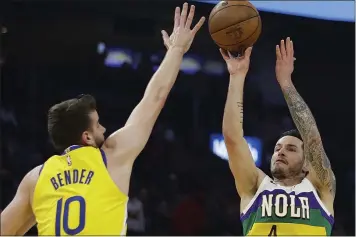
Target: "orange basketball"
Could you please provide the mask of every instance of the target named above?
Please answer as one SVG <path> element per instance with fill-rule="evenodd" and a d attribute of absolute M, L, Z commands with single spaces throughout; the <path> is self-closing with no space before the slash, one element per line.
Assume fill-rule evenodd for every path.
<path fill-rule="evenodd" d="M 220 48 L 233 52 L 242 53 L 248 47 L 252 46 L 258 39 L 260 35 L 262 27 L 261 19 L 258 11 L 249 1 L 221 1 L 211 11 L 208 24 L 211 37 Z"/>

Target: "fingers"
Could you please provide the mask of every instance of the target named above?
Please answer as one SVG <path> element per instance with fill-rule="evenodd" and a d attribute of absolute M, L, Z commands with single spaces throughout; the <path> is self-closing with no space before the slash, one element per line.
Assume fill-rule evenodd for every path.
<path fill-rule="evenodd" d="M 292 41 L 291 43 L 290 37 L 287 37 L 286 44 L 286 49 L 287 57 L 292 58 L 293 56 L 293 52 L 294 54 L 293 50 Z"/>
<path fill-rule="evenodd" d="M 252 49 L 252 47 L 248 47 L 245 51 L 243 56 L 241 57 L 236 57 L 230 52 L 226 50 L 220 48 L 219 50 L 221 54 L 225 60 L 237 58 L 242 59 L 249 59 L 251 55 Z"/>
<path fill-rule="evenodd" d="M 219 50 L 222 56 L 225 61 L 230 59 L 230 57 L 227 52 L 228 51 L 222 50 L 224 49 L 219 48 Z"/>
<path fill-rule="evenodd" d="M 167 32 L 164 30 L 161 31 L 163 39 L 164 40 L 169 40 L 169 36 Z"/>
<path fill-rule="evenodd" d="M 280 49 L 279 45 L 276 45 L 276 54 L 277 60 L 282 60 L 281 50 Z"/>
<path fill-rule="evenodd" d="M 190 9 L 186 22 L 185 27 L 188 29 L 190 29 L 194 16 L 195 11 L 195 7 L 196 6 L 192 5 L 191 4 Z"/>
<path fill-rule="evenodd" d="M 168 33 L 166 31 L 162 30 L 161 32 L 164 43 L 164 44 L 168 49 L 170 42 L 169 44 L 170 41 Z"/>
<path fill-rule="evenodd" d="M 235 58 L 235 56 L 229 51 L 227 51 L 227 53 L 230 59 L 233 58 Z"/>
<path fill-rule="evenodd" d="M 283 40 L 281 40 L 280 45 L 280 50 L 282 57 L 282 59 L 286 58 L 287 56 L 285 44 L 285 41 Z"/>
<path fill-rule="evenodd" d="M 195 10 L 195 6 L 193 5 L 190 6 L 189 15 L 188 12 L 188 3 L 184 3 L 183 6 L 181 13 L 179 7 L 176 7 L 175 13 L 174 24 L 174 29 L 177 29 L 175 28 L 180 27 L 190 29 L 192 22 L 194 18 Z M 205 21 L 205 17 L 202 17 L 192 30 L 192 34 L 196 34 L 204 23 Z"/>
<path fill-rule="evenodd" d="M 187 14 L 188 8 L 188 4 L 186 3 L 184 3 L 183 6 L 180 18 L 180 23 L 179 21 L 180 27 L 184 28 L 186 23 Z"/>
<path fill-rule="evenodd" d="M 294 57 L 294 49 L 292 40 L 290 40 L 290 47 L 291 57 L 295 58 Z"/>
<path fill-rule="evenodd" d="M 174 22 L 174 30 L 179 27 L 180 23 L 180 7 L 176 7 L 175 9 Z"/>
<path fill-rule="evenodd" d="M 252 52 L 252 47 L 248 47 L 245 51 L 244 56 L 245 58 L 249 59 Z"/>
<path fill-rule="evenodd" d="M 192 33 L 195 35 L 199 30 L 201 28 L 205 21 L 205 17 L 201 17 L 201 18 L 197 24 L 196 24 L 192 30 Z"/>
<path fill-rule="evenodd" d="M 286 41 L 282 40 L 281 39 L 280 45 L 277 45 L 276 48 L 276 52 L 277 60 L 288 59 L 295 60 L 294 55 L 294 50 L 293 43 L 290 38 L 291 37 L 287 37 Z"/>

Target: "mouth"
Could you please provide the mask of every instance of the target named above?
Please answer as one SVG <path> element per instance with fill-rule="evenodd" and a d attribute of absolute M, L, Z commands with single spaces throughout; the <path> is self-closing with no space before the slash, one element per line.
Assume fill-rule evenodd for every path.
<path fill-rule="evenodd" d="M 288 163 L 284 160 L 282 159 L 278 159 L 274 162 L 277 163 L 281 163 L 286 164 Z"/>

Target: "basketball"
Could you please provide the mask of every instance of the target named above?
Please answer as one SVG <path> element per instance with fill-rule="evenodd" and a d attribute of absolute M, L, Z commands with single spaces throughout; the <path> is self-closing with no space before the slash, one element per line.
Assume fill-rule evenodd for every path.
<path fill-rule="evenodd" d="M 249 1 L 221 1 L 211 11 L 208 24 L 211 37 L 220 48 L 236 53 L 243 53 L 245 49 L 253 45 L 258 39 L 260 35 L 262 27 L 261 19 L 258 11 Z"/>

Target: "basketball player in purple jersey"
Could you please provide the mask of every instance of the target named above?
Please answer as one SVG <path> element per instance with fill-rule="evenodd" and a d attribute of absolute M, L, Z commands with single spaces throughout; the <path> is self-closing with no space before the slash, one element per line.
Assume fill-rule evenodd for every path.
<path fill-rule="evenodd" d="M 281 88 L 294 122 L 298 130 L 287 132 L 281 135 L 275 146 L 274 152 L 271 161 L 271 167 L 272 179 L 255 166 L 248 146 L 243 136 L 243 89 L 245 78 L 249 68 L 250 58 L 252 48 L 248 48 L 243 57 L 235 58 L 221 50 L 222 55 L 227 65 L 230 76 L 230 82 L 223 120 L 223 132 L 229 156 L 229 165 L 235 179 L 236 188 L 241 200 L 240 208 L 244 235 L 260 235 L 264 236 L 293 235 L 330 235 L 334 220 L 333 216 L 334 212 L 333 204 L 336 190 L 336 180 L 328 159 L 325 153 L 320 135 L 316 123 L 310 110 L 292 83 L 291 77 L 294 67 L 294 53 L 292 41 L 288 37 L 286 41 L 282 40 L 276 47 L 276 78 Z"/>

